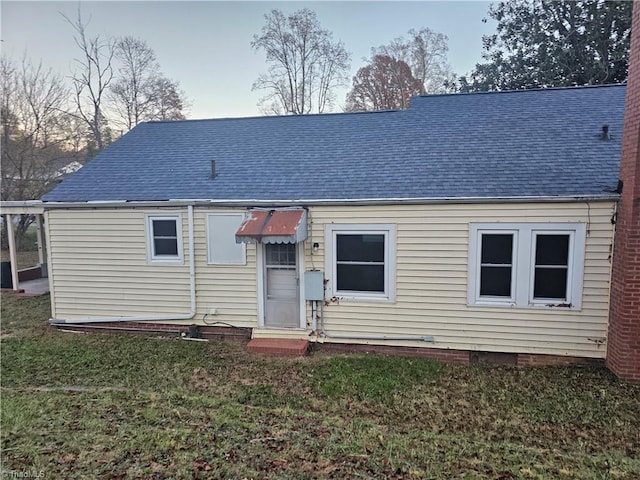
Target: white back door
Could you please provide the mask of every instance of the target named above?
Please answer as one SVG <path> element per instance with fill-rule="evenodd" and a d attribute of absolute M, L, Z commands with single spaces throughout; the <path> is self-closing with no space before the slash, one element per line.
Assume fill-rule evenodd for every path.
<path fill-rule="evenodd" d="M 296 244 L 286 244 L 264 244 L 264 253 L 265 305 L 264 325 L 268 328 L 300 328 L 300 313 L 299 282 L 297 264 Z"/>

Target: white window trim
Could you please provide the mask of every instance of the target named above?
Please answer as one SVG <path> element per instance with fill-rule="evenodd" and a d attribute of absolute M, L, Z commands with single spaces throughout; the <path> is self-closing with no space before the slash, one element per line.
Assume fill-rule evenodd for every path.
<path fill-rule="evenodd" d="M 328 279 L 327 292 L 329 298 L 337 297 L 341 300 L 347 300 L 371 302 L 395 302 L 396 296 L 396 244 L 397 228 L 395 224 L 327 224 L 325 228 L 325 271 Z M 385 293 L 346 291 L 340 291 L 336 289 L 337 263 L 335 256 L 336 234 L 381 234 L 385 236 Z"/>
<path fill-rule="evenodd" d="M 183 243 L 182 239 L 183 233 L 182 216 L 179 212 L 175 214 L 146 214 L 147 244 L 147 259 L 149 263 L 158 263 L 183 264 Z M 154 240 L 152 222 L 155 220 L 172 220 L 176 222 L 177 246 L 178 254 L 175 256 L 155 255 L 154 250 Z"/>
<path fill-rule="evenodd" d="M 577 297 L 573 289 L 573 284 L 575 280 L 573 277 L 573 271 L 575 267 L 575 261 L 574 257 L 576 230 L 549 230 L 544 228 L 542 229 L 532 229 L 531 236 L 530 280 L 529 285 L 529 295 L 528 300 L 530 305 L 535 306 L 544 306 L 555 303 L 563 303 L 572 304 L 572 299 Z M 569 245 L 567 277 L 567 298 L 563 300 L 544 298 L 534 298 L 535 251 L 536 237 L 540 234 L 546 234 L 569 235 Z"/>
<path fill-rule="evenodd" d="M 574 310 L 580 310 L 582 306 L 583 277 L 585 256 L 586 228 L 585 223 L 471 223 L 469 235 L 468 287 L 468 306 L 502 306 L 520 308 L 532 308 Z M 536 234 L 570 234 L 569 261 L 567 279 L 567 298 L 563 301 L 556 299 L 533 299 L 533 286 L 535 267 L 535 238 Z M 514 233 L 514 245 L 512 279 L 512 298 L 480 297 L 480 259 L 481 235 L 488 233 Z"/>
<path fill-rule="evenodd" d="M 241 213 L 223 212 L 225 213 L 208 213 L 207 216 L 206 226 L 207 232 L 207 265 L 239 265 L 243 266 L 246 265 L 246 247 L 245 243 L 238 244 L 242 249 L 242 254 L 243 260 L 240 262 L 217 262 L 212 259 L 213 255 L 212 255 L 210 238 L 211 234 L 210 229 L 210 218 L 217 216 L 239 216 L 241 219 L 241 224 L 245 214 Z"/>
<path fill-rule="evenodd" d="M 519 233 L 517 229 L 501 229 L 497 231 L 493 229 L 479 229 L 475 237 L 475 241 L 477 242 L 475 259 L 473 260 L 476 270 L 477 280 L 474 287 L 475 303 L 480 304 L 492 305 L 499 304 L 515 305 L 516 299 L 516 282 L 518 242 Z M 509 298 L 504 297 L 480 296 L 481 253 L 482 239 L 483 234 L 513 234 L 511 276 L 511 293 Z"/>

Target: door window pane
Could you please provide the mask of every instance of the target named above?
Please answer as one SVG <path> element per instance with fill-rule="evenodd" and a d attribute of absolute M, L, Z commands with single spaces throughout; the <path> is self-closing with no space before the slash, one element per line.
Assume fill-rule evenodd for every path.
<path fill-rule="evenodd" d="M 296 244 L 265 244 L 267 265 L 272 266 L 296 266 Z"/>

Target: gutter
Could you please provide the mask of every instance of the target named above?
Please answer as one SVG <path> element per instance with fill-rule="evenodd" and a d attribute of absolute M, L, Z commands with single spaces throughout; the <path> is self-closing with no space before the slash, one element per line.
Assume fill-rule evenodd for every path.
<path fill-rule="evenodd" d="M 195 265 L 194 249 L 194 228 L 193 205 L 187 205 L 188 213 L 189 270 L 190 284 L 190 313 L 158 316 L 146 316 L 87 318 L 73 319 L 57 319 L 53 318 L 49 319 L 49 324 L 53 326 L 60 326 L 72 324 L 106 323 L 129 322 L 162 321 L 191 320 L 196 314 Z"/>
<path fill-rule="evenodd" d="M 150 201 L 137 201 L 119 200 L 97 201 L 59 202 L 43 202 L 42 206 L 47 210 L 59 209 L 92 208 L 147 208 L 163 206 L 171 207 L 200 206 L 245 207 L 304 206 L 362 206 L 387 205 L 476 204 L 517 203 L 567 203 L 617 201 L 621 198 L 619 194 L 604 194 L 600 195 L 546 196 L 492 197 L 436 197 L 384 198 L 342 199 L 274 199 L 270 200 L 258 199 L 239 200 L 235 199 L 173 199 Z"/>

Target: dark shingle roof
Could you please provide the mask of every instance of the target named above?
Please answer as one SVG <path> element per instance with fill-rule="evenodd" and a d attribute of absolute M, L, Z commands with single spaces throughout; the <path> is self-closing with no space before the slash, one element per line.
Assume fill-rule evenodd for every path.
<path fill-rule="evenodd" d="M 617 184 L 625 89 L 622 85 L 488 93 L 417 96 L 405 111 L 142 123 L 96 157 L 43 198 L 47 201 L 71 202 L 120 200 L 141 201 L 177 199 L 286 200 L 496 197 L 593 196 L 610 194 Z M 609 125 L 611 140 L 601 140 L 602 124 Z M 210 177 L 211 160 L 215 160 L 218 174 L 214 180 Z"/>

